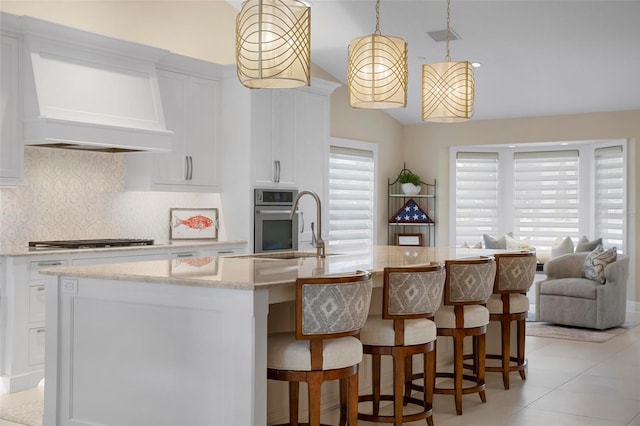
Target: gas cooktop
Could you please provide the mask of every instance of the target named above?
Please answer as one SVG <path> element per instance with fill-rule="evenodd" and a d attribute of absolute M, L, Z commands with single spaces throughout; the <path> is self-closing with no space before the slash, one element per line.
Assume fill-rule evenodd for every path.
<path fill-rule="evenodd" d="M 30 241 L 28 244 L 30 248 L 56 248 L 73 249 L 90 248 L 113 247 L 139 246 L 148 245 L 154 245 L 154 239 L 81 239 L 79 240 L 40 241 Z"/>

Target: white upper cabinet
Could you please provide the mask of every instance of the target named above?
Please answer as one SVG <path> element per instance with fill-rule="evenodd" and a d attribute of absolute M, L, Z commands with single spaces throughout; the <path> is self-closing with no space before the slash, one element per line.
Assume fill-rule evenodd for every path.
<path fill-rule="evenodd" d="M 127 189 L 175 191 L 217 191 L 218 183 L 218 140 L 220 89 L 219 71 L 217 65 L 176 55 L 170 55 L 158 69 L 158 80 L 167 128 L 173 132 L 172 147 L 171 152 L 165 153 L 141 154 L 137 153 L 129 154 L 127 160 Z"/>
<path fill-rule="evenodd" d="M 20 75 L 20 58 L 19 39 L 2 34 L 0 38 L 1 43 L 0 50 L 1 57 L 0 62 L 0 186 L 10 186 L 23 184 L 23 146 L 21 134 L 20 90 L 21 86 Z"/>

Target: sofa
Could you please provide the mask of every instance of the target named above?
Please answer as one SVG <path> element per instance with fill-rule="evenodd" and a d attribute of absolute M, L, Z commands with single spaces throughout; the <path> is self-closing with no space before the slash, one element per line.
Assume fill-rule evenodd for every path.
<path fill-rule="evenodd" d="M 584 264 L 589 252 L 568 253 L 545 262 L 544 269 L 547 278 L 537 282 L 536 291 L 536 320 L 564 325 L 596 329 L 600 330 L 615 327 L 624 323 L 626 308 L 626 291 L 628 276 L 629 258 L 618 254 L 617 259 L 604 267 L 604 283 L 583 277 Z"/>

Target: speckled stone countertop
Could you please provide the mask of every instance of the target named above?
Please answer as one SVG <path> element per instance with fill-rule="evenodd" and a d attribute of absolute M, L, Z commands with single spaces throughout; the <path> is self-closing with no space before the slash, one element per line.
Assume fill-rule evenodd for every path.
<path fill-rule="evenodd" d="M 240 240 L 227 240 L 225 241 L 157 241 L 152 245 L 127 246 L 119 247 L 103 247 L 75 249 L 45 248 L 29 248 L 27 244 L 21 245 L 0 245 L 0 256 L 32 256 L 52 254 L 86 253 L 99 252 L 140 251 L 171 247 L 180 248 L 222 247 L 241 245 L 246 245 L 248 241 Z"/>
<path fill-rule="evenodd" d="M 375 274 L 382 272 L 385 267 L 419 265 L 453 259 L 495 254 L 505 251 L 476 249 L 386 246 L 376 246 L 369 255 L 357 255 L 329 254 L 323 260 L 314 256 L 289 259 L 268 258 L 263 255 L 248 255 L 178 259 L 83 266 L 72 266 L 40 270 L 42 274 L 54 275 L 78 278 L 90 278 L 106 280 L 127 281 L 248 290 L 263 288 L 274 288 L 290 286 L 296 278 L 345 273 L 357 270 L 368 270 Z"/>

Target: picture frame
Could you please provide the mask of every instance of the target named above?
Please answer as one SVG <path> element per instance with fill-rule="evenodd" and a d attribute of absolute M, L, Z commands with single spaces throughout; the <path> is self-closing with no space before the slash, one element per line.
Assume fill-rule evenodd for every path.
<path fill-rule="evenodd" d="M 218 237 L 218 229 L 219 225 L 218 212 L 218 208 L 171 208 L 169 214 L 169 240 L 208 240 L 217 241 Z"/>
<path fill-rule="evenodd" d="M 397 233 L 396 236 L 396 245 L 401 246 L 423 246 L 423 234 L 419 233 Z"/>

